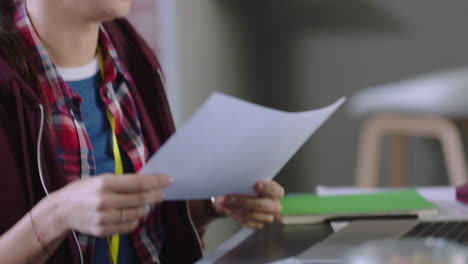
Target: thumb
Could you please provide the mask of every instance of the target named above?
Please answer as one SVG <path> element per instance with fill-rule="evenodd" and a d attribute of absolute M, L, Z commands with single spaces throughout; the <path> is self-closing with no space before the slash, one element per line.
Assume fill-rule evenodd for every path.
<path fill-rule="evenodd" d="M 226 215 L 230 213 L 231 212 L 230 208 L 226 205 L 226 202 L 227 196 L 219 196 L 221 197 L 216 197 L 214 205 L 215 206 L 215 210 L 221 214 L 225 214 Z"/>

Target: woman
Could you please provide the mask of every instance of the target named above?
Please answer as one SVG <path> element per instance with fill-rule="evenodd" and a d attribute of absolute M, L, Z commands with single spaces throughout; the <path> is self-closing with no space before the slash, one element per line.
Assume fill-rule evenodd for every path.
<path fill-rule="evenodd" d="M 12 0 L 2 0 L 0 12 L 0 177 L 0 206 L 2 213 L 0 220 L 0 263 L 192 263 L 201 257 L 199 234 L 210 221 L 221 215 L 228 215 L 248 227 L 261 228 L 263 224 L 272 222 L 280 210 L 279 199 L 283 196 L 284 190 L 275 182 L 258 182 L 255 187 L 258 195 L 254 197 L 231 195 L 211 201 L 192 201 L 164 202 L 163 189 L 171 184 L 171 176 L 163 175 L 143 176 L 135 174 L 143 165 L 149 154 L 156 152 L 161 144 L 175 131 L 161 81 L 159 63 L 147 46 L 125 19 L 119 19 L 127 14 L 131 0 L 27 0 L 17 4 Z M 147 204 L 152 204 L 148 213 Z"/>

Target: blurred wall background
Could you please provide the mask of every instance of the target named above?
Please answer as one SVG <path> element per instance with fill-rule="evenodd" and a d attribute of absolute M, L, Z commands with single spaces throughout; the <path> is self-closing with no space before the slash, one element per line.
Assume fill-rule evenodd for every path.
<path fill-rule="evenodd" d="M 341 96 L 349 96 L 361 89 L 427 72 L 468 65 L 468 17 L 465 13 L 468 8 L 468 2 L 461 0 L 412 0 L 192 0 L 149 0 L 135 2 L 130 18 L 153 45 L 163 63 L 170 99 L 177 124 L 181 125 L 212 91 L 220 91 L 268 106 L 290 111 L 306 110 L 326 105 Z M 361 120 L 353 119 L 344 106 L 315 134 L 282 171 L 276 179 L 285 186 L 287 191 L 312 191 L 316 184 L 339 185 L 349 185 L 353 183 L 357 142 Z M 428 140 L 412 139 L 412 161 L 411 182 L 416 185 L 445 184 L 446 178 L 439 145 Z M 221 220 L 211 226 L 206 238 L 208 252 L 239 227 L 228 220 Z M 383 179 L 386 173 L 382 170 Z"/>

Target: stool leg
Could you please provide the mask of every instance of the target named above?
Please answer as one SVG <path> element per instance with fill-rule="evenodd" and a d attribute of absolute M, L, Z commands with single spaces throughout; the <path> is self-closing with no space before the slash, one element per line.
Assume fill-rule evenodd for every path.
<path fill-rule="evenodd" d="M 362 129 L 359 141 L 356 174 L 356 186 L 368 188 L 377 186 L 380 166 L 380 154 L 382 150 L 382 141 L 384 134 L 384 122 L 378 116 L 372 117 L 366 121 Z"/>
<path fill-rule="evenodd" d="M 441 139 L 442 150 L 444 154 L 450 184 L 456 186 L 466 183 L 468 175 L 467 174 L 465 155 L 463 147 L 463 142 L 459 131 L 454 123 L 446 119 L 445 122 L 440 122 L 438 128 L 438 134 L 440 141 Z"/>
<path fill-rule="evenodd" d="M 390 179 L 390 186 L 395 187 L 399 187 L 408 186 L 408 173 L 409 169 L 408 162 L 408 137 L 401 134 L 395 134 L 390 137 L 391 143 L 391 147 L 390 154 L 391 156 L 390 161 L 391 163 L 390 168 L 391 172 Z"/>

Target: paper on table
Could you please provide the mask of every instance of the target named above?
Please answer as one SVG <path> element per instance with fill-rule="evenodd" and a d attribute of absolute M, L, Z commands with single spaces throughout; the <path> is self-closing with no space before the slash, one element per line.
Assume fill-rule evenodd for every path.
<path fill-rule="evenodd" d="M 433 216 L 424 217 L 424 219 L 433 220 L 439 220 L 468 219 L 468 206 L 459 202 L 455 198 L 455 188 L 450 186 L 432 186 L 430 187 L 416 187 L 417 192 L 426 199 L 434 203 L 438 208 L 439 213 L 437 215 Z M 315 192 L 319 195 L 337 195 L 354 194 L 373 193 L 392 190 L 405 189 L 403 188 L 367 188 L 345 187 L 333 187 L 318 185 Z"/>
<path fill-rule="evenodd" d="M 201 107 L 160 149 L 148 162 L 139 173 L 143 174 L 164 173 L 173 177 L 173 185 L 164 190 L 166 200 L 199 199 L 236 193 L 241 194 L 255 194 L 253 187 L 258 180 L 271 180 L 306 141 L 329 117 L 346 100 L 342 98 L 332 105 L 317 110 L 295 113 L 284 112 L 257 105 L 226 95 L 214 93 Z"/>

